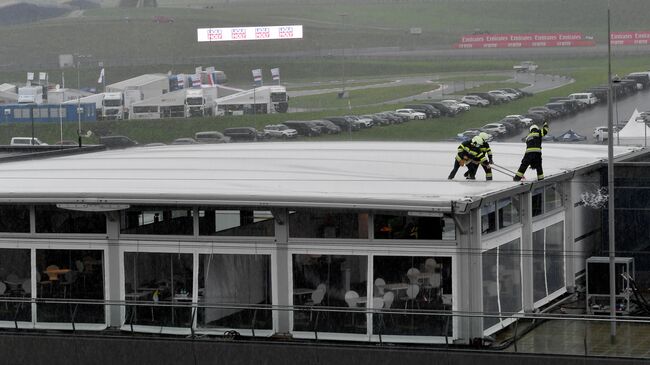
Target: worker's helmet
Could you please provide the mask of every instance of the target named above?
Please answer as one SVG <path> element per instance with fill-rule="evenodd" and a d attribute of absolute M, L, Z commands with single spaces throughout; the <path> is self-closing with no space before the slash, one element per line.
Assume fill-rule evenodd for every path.
<path fill-rule="evenodd" d="M 486 141 L 488 141 L 490 136 L 485 132 L 480 132 L 478 136 L 485 142 Z"/>
<path fill-rule="evenodd" d="M 477 147 L 482 145 L 484 141 L 480 136 L 476 136 L 472 138 L 471 143 L 472 145 Z"/>
<path fill-rule="evenodd" d="M 530 126 L 529 130 L 532 132 L 534 130 L 539 130 L 539 127 L 535 124 L 534 124 Z"/>

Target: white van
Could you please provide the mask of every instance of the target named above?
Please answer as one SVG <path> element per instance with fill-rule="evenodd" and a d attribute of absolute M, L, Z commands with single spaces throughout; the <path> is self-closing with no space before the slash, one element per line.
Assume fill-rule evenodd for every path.
<path fill-rule="evenodd" d="M 597 104 L 599 101 L 597 97 L 592 93 L 574 93 L 567 96 L 572 100 L 576 100 L 584 103 L 590 106 Z"/>
<path fill-rule="evenodd" d="M 12 137 L 10 144 L 10 145 L 14 146 L 27 145 L 48 145 L 48 144 L 41 141 L 37 138 L 33 138 L 29 137 Z"/>

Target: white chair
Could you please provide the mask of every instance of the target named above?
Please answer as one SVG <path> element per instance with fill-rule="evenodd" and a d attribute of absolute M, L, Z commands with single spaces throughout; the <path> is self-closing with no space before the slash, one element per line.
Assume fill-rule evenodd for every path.
<path fill-rule="evenodd" d="M 411 284 L 417 284 L 420 272 L 417 268 L 411 267 L 407 272 L 407 276 Z"/>
<path fill-rule="evenodd" d="M 433 293 L 433 291 L 436 291 L 436 294 L 439 294 L 439 290 L 441 285 L 441 275 L 440 273 L 432 272 L 430 276 L 427 278 L 427 282 L 424 286 L 425 289 L 427 289 L 427 296 L 428 300 L 431 300 Z"/>
<path fill-rule="evenodd" d="M 384 295 L 385 288 L 386 284 L 385 280 L 382 278 L 377 278 L 374 283 L 375 287 L 377 288 L 376 295 L 380 295 L 380 296 Z"/>
<path fill-rule="evenodd" d="M 393 306 L 394 298 L 395 294 L 393 292 L 389 291 L 384 294 L 383 298 L 384 303 L 383 308 L 385 309 L 389 309 Z M 392 322 L 393 321 L 391 313 L 388 313 L 389 318 Z"/>
<path fill-rule="evenodd" d="M 18 276 L 14 273 L 12 273 L 7 276 L 5 282 L 9 287 L 10 291 L 14 292 L 17 291 L 20 278 L 19 280 Z"/>
<path fill-rule="evenodd" d="M 27 296 L 31 296 L 32 291 L 31 284 L 31 279 L 28 278 L 23 281 L 21 285 L 23 291 L 26 297 Z"/>
<path fill-rule="evenodd" d="M 417 304 L 419 309 L 419 305 L 416 300 L 418 294 L 419 294 L 420 290 L 420 286 L 417 284 L 409 284 L 408 288 L 406 290 L 406 296 L 407 294 L 405 305 L 405 310 L 407 307 L 409 302 L 411 302 Z M 412 303 L 412 307 L 413 309 L 413 305 Z"/>
<path fill-rule="evenodd" d="M 5 283 L 0 281 L 0 297 L 5 297 L 6 295 L 6 293 L 7 287 Z M 6 301 L 5 302 L 5 308 L 8 309 L 8 305 Z"/>
<path fill-rule="evenodd" d="M 70 296 L 72 293 L 72 286 L 76 281 L 76 273 L 72 271 L 71 271 L 64 273 L 63 280 L 60 281 L 60 285 L 63 286 L 64 292 L 63 297 L 66 298 L 68 293 L 68 288 L 70 288 Z"/>
<path fill-rule="evenodd" d="M 351 309 L 350 314 L 352 317 L 352 326 L 355 327 L 355 320 L 356 314 L 351 310 L 356 310 L 358 309 L 357 305 L 359 297 L 359 295 L 356 291 L 350 290 L 345 293 L 344 298 L 346 303 L 350 309 Z"/>
<path fill-rule="evenodd" d="M 324 298 L 326 291 L 326 287 L 324 284 L 320 284 L 317 288 L 311 295 L 311 299 L 307 304 L 311 306 L 310 311 L 310 322 L 312 321 L 313 315 L 313 307 L 321 304 Z"/>
<path fill-rule="evenodd" d="M 390 291 L 384 294 L 382 299 L 384 302 L 383 308 L 390 309 L 392 306 L 394 299 L 394 293 Z"/>
<path fill-rule="evenodd" d="M 435 272 L 433 271 L 437 268 L 437 264 L 435 259 L 433 258 L 427 258 L 425 261 L 425 272 Z"/>

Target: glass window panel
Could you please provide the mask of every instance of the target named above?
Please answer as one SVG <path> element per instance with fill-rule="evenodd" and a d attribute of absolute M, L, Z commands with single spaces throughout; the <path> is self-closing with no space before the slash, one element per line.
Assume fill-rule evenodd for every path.
<path fill-rule="evenodd" d="M 373 260 L 373 297 L 382 308 L 415 310 L 448 311 L 452 310 L 452 284 L 451 269 L 452 261 L 450 257 L 428 256 L 375 256 Z M 382 313 L 373 315 L 373 334 L 416 336 L 444 336 L 446 331 L 447 336 L 451 336 L 453 328 L 450 316 L 443 314 L 433 314 L 425 316 L 409 314 Z"/>
<path fill-rule="evenodd" d="M 494 248 L 483 253 L 482 256 L 483 292 L 483 313 L 487 316 L 483 318 L 484 329 L 488 329 L 499 322 L 499 318 L 495 316 L 499 313 L 497 274 L 497 259 L 498 249 Z"/>
<path fill-rule="evenodd" d="M 548 295 L 560 289 L 565 286 L 564 263 L 564 229 L 563 222 L 559 222 L 546 228 L 546 271 L 547 275 Z"/>
<path fill-rule="evenodd" d="M 270 237 L 275 236 L 275 221 L 271 211 L 251 209 L 204 208 L 199 211 L 199 234 L 204 235 L 227 236 L 247 236 Z"/>
<path fill-rule="evenodd" d="M 30 232 L 30 213 L 29 206 L 17 205 L 0 205 L 0 232 L 15 232 L 26 233 Z"/>
<path fill-rule="evenodd" d="M 210 328 L 239 328 L 272 329 L 272 311 L 263 307 L 272 305 L 271 290 L 270 255 L 211 254 L 213 255 L 199 255 L 199 306 L 197 321 L 199 327 Z M 227 307 L 233 304 L 240 307 L 232 308 Z"/>
<path fill-rule="evenodd" d="M 133 207 L 122 213 L 121 230 L 121 234 L 140 234 L 163 235 L 193 235 L 193 213 L 191 207 L 182 208 L 180 207 Z"/>
<path fill-rule="evenodd" d="M 521 243 L 520 239 L 516 239 L 499 247 L 499 287 L 501 310 L 502 313 L 515 313 L 522 310 L 521 264 Z"/>
<path fill-rule="evenodd" d="M 90 212 L 61 209 L 53 205 L 35 206 L 36 222 L 36 233 L 94 233 L 98 234 L 102 233 L 106 233 L 106 215 L 102 212 Z"/>
<path fill-rule="evenodd" d="M 367 307 L 367 256 L 333 255 L 309 254 L 311 255 L 293 254 L 293 301 L 295 306 L 301 306 L 307 309 L 294 311 L 294 331 L 310 331 L 348 333 L 356 333 L 363 334 L 367 333 L 366 324 L 366 313 L 360 310 Z M 321 306 L 344 308 L 348 310 L 344 312 L 317 311 Z"/>
<path fill-rule="evenodd" d="M 104 277 L 104 256 L 102 250 L 36 250 L 36 268 L 38 276 L 37 288 L 37 298 L 41 299 L 68 300 L 103 301 L 105 288 Z M 47 303 L 39 303 L 37 309 L 37 321 L 45 322 L 71 323 L 74 315 L 74 323 L 105 323 L 105 306 L 101 304 L 79 304 L 72 308 L 69 304 Z"/>
<path fill-rule="evenodd" d="M 490 233 L 496 231 L 496 206 L 495 202 L 491 202 L 484 205 L 481 209 L 481 221 L 482 233 L 485 234 Z"/>
<path fill-rule="evenodd" d="M 533 287 L 534 301 L 537 302 L 547 296 L 546 286 L 545 265 L 544 229 L 542 229 L 533 233 Z"/>
<path fill-rule="evenodd" d="M 549 212 L 562 206 L 563 204 L 561 195 L 558 187 L 554 184 L 546 187 L 545 190 L 545 212 Z"/>
<path fill-rule="evenodd" d="M 191 309 L 193 281 L 193 254 L 128 252 L 124 254 L 125 282 L 125 300 L 132 303 L 136 302 L 141 305 L 127 305 L 125 323 L 130 324 L 175 327 L 188 327 L 191 323 Z"/>
<path fill-rule="evenodd" d="M 514 197 L 507 198 L 498 201 L 498 212 L 499 228 L 504 228 L 520 222 L 520 199 L 519 195 Z"/>
<path fill-rule="evenodd" d="M 347 211 L 335 211 L 320 209 L 305 209 L 290 212 L 289 219 L 289 225 L 290 237 L 301 238 L 340 238 L 363 239 L 368 238 L 368 213 Z"/>
<path fill-rule="evenodd" d="M 31 254 L 29 249 L 0 249 L 0 298 L 13 300 L 4 304 L 1 308 L 5 309 L 0 311 L 0 321 L 23 321 L 32 322 L 31 305 L 28 300 L 32 297 L 31 286 Z M 26 302 L 17 302 L 18 299 L 24 299 Z"/>
<path fill-rule="evenodd" d="M 374 219 L 374 239 L 413 239 L 430 240 L 455 239 L 455 225 L 451 216 L 431 217 L 411 216 L 404 214 L 375 214 Z"/>
<path fill-rule="evenodd" d="M 544 190 L 545 189 L 541 188 L 533 191 L 532 196 L 532 216 L 534 217 L 540 215 L 544 213 L 544 207 L 543 202 L 544 198 L 543 196 Z"/>

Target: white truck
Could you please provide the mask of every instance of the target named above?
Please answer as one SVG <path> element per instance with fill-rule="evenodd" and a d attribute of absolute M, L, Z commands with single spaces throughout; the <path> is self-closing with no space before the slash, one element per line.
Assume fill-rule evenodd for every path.
<path fill-rule="evenodd" d="M 43 86 L 25 86 L 18 88 L 18 100 L 17 100 L 19 104 L 24 103 L 28 103 L 43 104 Z"/>
<path fill-rule="evenodd" d="M 102 119 L 109 120 L 120 120 L 124 119 L 124 113 L 125 109 L 124 102 L 124 97 L 122 92 L 107 92 L 102 94 L 104 95 L 102 102 Z"/>
<path fill-rule="evenodd" d="M 185 107 L 185 117 L 206 116 L 214 115 L 214 110 L 216 105 L 217 93 L 217 88 L 215 87 L 207 86 L 200 89 L 186 89 L 185 99 L 184 103 Z"/>
<path fill-rule="evenodd" d="M 533 62 L 531 61 L 524 61 L 517 65 L 514 65 L 513 68 L 516 72 L 532 72 L 536 71 L 539 66 Z"/>

